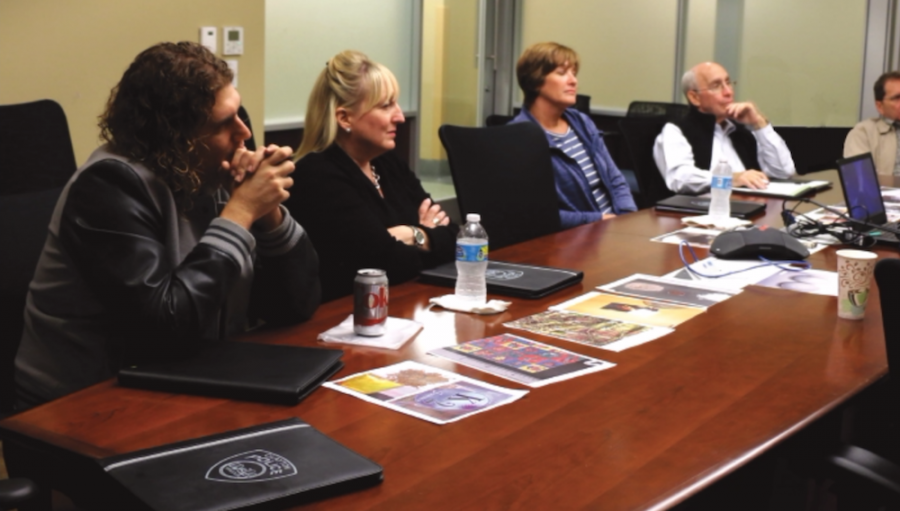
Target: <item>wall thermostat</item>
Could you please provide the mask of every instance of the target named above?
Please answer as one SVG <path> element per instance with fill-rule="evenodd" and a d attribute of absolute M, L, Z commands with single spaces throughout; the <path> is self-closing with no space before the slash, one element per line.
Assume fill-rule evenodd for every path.
<path fill-rule="evenodd" d="M 226 63 L 233 73 L 233 77 L 232 84 L 235 88 L 238 88 L 238 59 L 224 59 Z"/>
<path fill-rule="evenodd" d="M 224 27 L 223 41 L 224 47 L 223 55 L 242 55 L 244 51 L 244 38 L 243 27 Z"/>
<path fill-rule="evenodd" d="M 200 27 L 200 44 L 205 47 L 214 54 L 217 52 L 217 27 L 213 26 L 208 26 L 204 27 Z"/>

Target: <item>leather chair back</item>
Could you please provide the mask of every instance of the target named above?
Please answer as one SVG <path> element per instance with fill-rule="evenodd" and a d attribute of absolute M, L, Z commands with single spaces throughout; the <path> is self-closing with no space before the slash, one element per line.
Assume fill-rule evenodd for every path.
<path fill-rule="evenodd" d="M 26 294 L 47 235 L 49 220 L 62 189 L 76 169 L 75 157 L 64 112 L 59 104 L 49 99 L 30 103 L 0 106 L 0 145 L 4 150 L 4 156 L 0 161 L 0 247 L 0 314 L 0 390 L 0 414 L 11 411 L 14 400 L 13 364 L 21 337 Z"/>
<path fill-rule="evenodd" d="M 489 237 L 490 249 L 496 249 L 561 230 L 549 145 L 541 128 L 533 123 L 515 123 L 497 127 L 475 128 L 444 125 L 438 131 L 447 153 L 462 218 L 468 213 L 479 213 Z"/>

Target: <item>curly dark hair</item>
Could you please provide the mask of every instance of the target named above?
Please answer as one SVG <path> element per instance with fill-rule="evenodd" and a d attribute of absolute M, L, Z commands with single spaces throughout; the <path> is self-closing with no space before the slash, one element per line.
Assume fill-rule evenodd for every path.
<path fill-rule="evenodd" d="M 219 90 L 231 82 L 233 75 L 227 64 L 201 45 L 190 42 L 171 43 L 167 42 L 151 47 L 139 54 L 112 90 L 105 111 L 99 118 L 102 139 L 107 142 L 113 152 L 143 163 L 167 183 L 171 190 L 187 200 L 201 189 L 199 146 L 198 134 L 210 117 Z"/>

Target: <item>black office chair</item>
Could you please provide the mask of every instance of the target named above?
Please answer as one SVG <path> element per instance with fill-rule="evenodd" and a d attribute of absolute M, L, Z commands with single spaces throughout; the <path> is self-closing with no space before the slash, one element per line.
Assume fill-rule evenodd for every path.
<path fill-rule="evenodd" d="M 489 115 L 485 120 L 485 125 L 489 127 L 505 125 L 511 121 L 521 110 L 520 108 L 515 108 L 513 116 L 494 114 Z M 578 94 L 576 97 L 576 102 L 573 106 L 575 109 L 587 115 L 591 115 L 590 108 L 590 104 L 591 96 Z"/>
<path fill-rule="evenodd" d="M 473 128 L 444 125 L 438 131 L 447 153 L 461 214 L 479 213 L 490 240 L 492 250 L 561 230 L 549 145 L 542 129 L 534 123 L 517 123 L 497 127 Z"/>
<path fill-rule="evenodd" d="M 591 97 L 587 95 L 577 94 L 576 97 L 576 102 L 573 107 L 577 110 L 585 114 L 590 115 L 590 103 Z"/>
<path fill-rule="evenodd" d="M 12 412 L 15 397 L 13 375 L 14 361 L 22 333 L 24 308 L 27 291 L 46 237 L 50 218 L 62 189 L 76 169 L 75 157 L 65 115 L 59 104 L 49 99 L 29 103 L 0 106 L 0 144 L 4 151 L 4 158 L 0 162 L 0 246 L 4 247 L 0 252 L 0 323 L 0 416 Z M 38 488 L 30 481 L 10 479 L 0 482 L 0 509 L 14 508 L 36 497 Z"/>
<path fill-rule="evenodd" d="M 498 126 L 502 126 L 509 123 L 513 118 L 513 116 L 509 116 L 496 114 L 492 114 L 487 117 L 485 122 L 486 126 L 491 127 Z"/>
<path fill-rule="evenodd" d="M 798 174 L 803 175 L 815 172 L 837 168 L 836 160 L 843 158 L 843 145 L 851 127 L 819 127 L 797 126 L 781 126 L 774 129 L 782 137 L 789 149 Z"/>
<path fill-rule="evenodd" d="M 688 113 L 690 109 L 688 105 L 675 103 L 656 102 L 646 101 L 632 101 L 629 106 L 625 117 L 640 117 L 663 118 L 669 121 L 676 121 L 685 117 Z"/>
<path fill-rule="evenodd" d="M 661 131 L 667 120 L 658 118 L 626 118 L 619 120 L 619 130 L 624 138 L 640 193 L 635 195 L 636 203 L 640 209 L 652 207 L 660 200 L 670 197 L 675 194 L 668 188 L 653 158 L 653 147 L 657 136 Z"/>
<path fill-rule="evenodd" d="M 883 402 L 879 403 L 880 420 L 893 416 L 893 429 L 890 438 L 894 443 L 888 445 L 893 452 L 895 459 L 890 459 L 855 445 L 844 445 L 835 453 L 829 457 L 829 461 L 844 472 L 837 477 L 839 489 L 843 479 L 850 488 L 860 489 L 864 495 L 900 507 L 900 459 L 897 459 L 896 443 L 900 437 L 900 428 L 897 424 L 897 420 L 900 416 L 900 380 L 895 373 L 900 370 L 900 316 L 896 315 L 900 307 L 900 259 L 883 259 L 877 263 L 875 270 L 875 278 L 880 295 L 888 368 L 888 375 L 885 385 Z M 860 484 L 868 484 L 864 488 L 858 488 Z M 852 475 L 849 480 L 841 476 Z"/>
<path fill-rule="evenodd" d="M 0 162 L 0 246 L 5 247 L 0 252 L 0 314 L 4 319 L 0 323 L 0 363 L 2 367 L 0 386 L 0 413 L 11 411 L 14 398 L 13 363 L 21 336 L 25 296 L 46 237 L 50 217 L 62 188 L 77 168 L 65 114 L 59 104 L 48 99 L 29 103 L 0 106 L 0 144 L 4 149 L 4 157 Z"/>

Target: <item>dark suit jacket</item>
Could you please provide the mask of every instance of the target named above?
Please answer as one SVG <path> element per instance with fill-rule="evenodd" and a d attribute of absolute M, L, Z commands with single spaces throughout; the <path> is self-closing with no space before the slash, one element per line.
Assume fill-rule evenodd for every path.
<path fill-rule="evenodd" d="M 454 259 L 457 225 L 434 228 L 418 224 L 418 208 L 422 201 L 429 197 L 412 171 L 390 151 L 372 161 L 384 194 L 383 198 L 353 160 L 338 145 L 334 144 L 320 153 L 310 153 L 297 162 L 291 196 L 284 204 L 307 232 L 320 258 L 320 276 L 324 302 L 352 293 L 352 284 L 357 271 L 364 268 L 386 269 L 390 285 L 414 279 L 423 270 Z M 429 253 L 397 241 L 386 230 L 395 225 L 415 225 L 428 234 L 431 246 Z"/>

